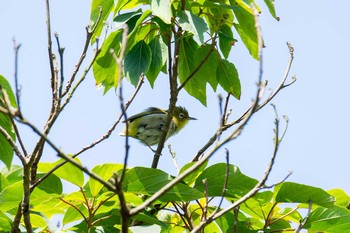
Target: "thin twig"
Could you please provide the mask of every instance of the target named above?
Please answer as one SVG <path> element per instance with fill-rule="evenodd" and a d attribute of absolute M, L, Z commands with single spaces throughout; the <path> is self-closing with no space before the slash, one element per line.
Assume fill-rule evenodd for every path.
<path fill-rule="evenodd" d="M 309 206 L 308 211 L 304 219 L 300 223 L 294 232 L 294 233 L 298 233 L 302 230 L 304 226 L 307 222 L 310 216 L 310 215 L 312 208 L 312 204 L 313 204 L 311 200 L 309 202 Z"/>
<path fill-rule="evenodd" d="M 86 223 L 88 223 L 88 219 L 86 217 L 78 207 L 71 203 L 67 201 L 60 197 L 59 199 L 63 202 L 75 209 L 83 218 Z"/>
<path fill-rule="evenodd" d="M 90 29 L 87 25 L 86 30 L 86 39 L 84 47 L 78 62 L 75 66 L 75 68 L 72 74 L 65 87 L 65 89 L 60 97 L 61 98 L 65 96 L 70 90 L 71 86 L 72 85 L 79 70 L 86 56 L 87 50 L 88 50 L 91 38 L 94 33 L 95 29 L 96 31 L 97 26 L 100 22 L 102 14 L 102 7 L 100 7 L 99 10 L 99 14 L 94 27 L 90 30 Z"/>
<path fill-rule="evenodd" d="M 247 193 L 235 202 L 224 209 L 216 213 L 214 213 L 209 216 L 208 217 L 206 221 L 203 221 L 194 228 L 191 232 L 191 233 L 195 233 L 199 231 L 206 225 L 225 214 L 226 213 L 238 207 L 243 203 L 252 197 L 258 192 L 262 189 L 263 189 L 271 171 L 274 164 L 277 153 L 279 146 L 279 121 L 278 116 L 276 116 L 275 123 L 275 130 L 274 128 L 275 134 L 274 151 L 269 164 L 263 176 L 257 184 Z"/>
<path fill-rule="evenodd" d="M 106 139 L 109 138 L 112 133 L 113 132 L 120 121 L 122 117 L 122 113 L 104 135 L 99 139 L 95 141 L 89 145 L 84 147 L 79 151 L 73 154 L 71 157 L 74 158 L 92 148 L 100 143 Z M 35 187 L 50 175 L 59 168 L 68 162 L 69 161 L 62 161 L 62 162 L 58 164 L 49 171 L 46 173 L 41 177 L 36 180 L 35 184 L 32 185 L 33 189 Z M 141 87 L 143 83 L 144 79 L 144 77 L 142 77 L 139 82 L 134 92 L 129 101 L 125 104 L 125 109 L 127 109 L 133 101 Z"/>
<path fill-rule="evenodd" d="M 65 49 L 64 47 L 61 47 L 59 39 L 59 36 L 57 32 L 55 32 L 54 35 L 55 36 L 58 49 L 60 64 L 60 80 L 58 90 L 59 93 L 57 94 L 60 96 L 62 96 L 63 85 L 64 81 L 64 66 L 63 57 Z M 62 99 L 60 98 L 59 98 L 60 100 Z"/>
<path fill-rule="evenodd" d="M 127 164 L 128 160 L 130 145 L 129 147 L 128 127 L 129 127 L 128 123 L 127 118 L 126 108 L 124 104 L 123 91 L 123 64 L 124 56 L 127 44 L 128 26 L 126 23 L 123 28 L 122 42 L 120 52 L 118 58 L 114 51 L 111 52 L 118 66 L 119 74 L 118 72 L 119 84 L 119 98 L 122 115 L 126 123 L 125 151 L 123 169 L 119 178 L 117 172 L 115 182 L 116 190 L 115 190 L 119 198 L 120 204 L 120 212 L 122 220 L 122 233 L 128 233 L 129 223 L 129 218 L 130 216 L 129 211 L 123 190 L 123 182 L 127 168 Z M 142 73 L 140 80 L 143 76 Z"/>
<path fill-rule="evenodd" d="M 13 42 L 15 58 L 14 65 L 14 71 L 15 89 L 16 95 L 17 107 L 19 116 L 21 116 L 21 105 L 20 101 L 21 91 L 21 86 L 19 85 L 18 78 L 18 61 L 19 55 L 18 57 L 19 50 L 21 46 L 21 44 L 17 44 L 15 39 L 13 37 Z"/>

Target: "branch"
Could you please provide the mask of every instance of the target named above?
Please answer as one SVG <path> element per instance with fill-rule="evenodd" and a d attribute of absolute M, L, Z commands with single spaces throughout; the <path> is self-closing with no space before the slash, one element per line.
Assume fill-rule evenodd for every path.
<path fill-rule="evenodd" d="M 60 61 L 60 79 L 58 91 L 59 91 L 58 96 L 62 97 L 62 92 L 64 80 L 64 67 L 63 56 L 65 49 L 64 47 L 61 47 L 59 39 L 59 36 L 57 32 L 55 32 L 54 35 L 56 39 L 58 50 Z M 58 99 L 61 100 L 61 98 Z"/>
<path fill-rule="evenodd" d="M 263 176 L 260 181 L 256 184 L 256 186 L 243 196 L 235 202 L 224 209 L 218 212 L 214 212 L 209 216 L 208 217 L 206 221 L 201 221 L 201 223 L 196 226 L 190 233 L 194 233 L 198 232 L 205 226 L 216 219 L 220 217 L 226 213 L 238 207 L 243 203 L 252 197 L 258 192 L 265 187 L 265 184 L 272 170 L 280 143 L 279 136 L 279 119 L 277 113 L 278 112 L 274 112 L 276 113 L 275 126 L 275 130 L 274 151 L 269 164 Z"/>
<path fill-rule="evenodd" d="M 311 199 L 309 202 L 309 206 L 307 214 L 303 220 L 304 221 L 301 221 L 297 228 L 294 232 L 295 233 L 299 233 L 302 229 L 308 220 L 312 209 L 312 202 Z"/>
<path fill-rule="evenodd" d="M 100 7 L 99 10 L 99 14 L 94 27 L 93 27 L 90 31 L 88 25 L 86 28 L 86 39 L 84 47 L 78 62 L 75 66 L 75 68 L 70 79 L 69 80 L 65 88 L 65 89 L 60 97 L 62 98 L 63 97 L 70 91 L 71 86 L 75 79 L 76 75 L 78 72 L 86 56 L 86 53 L 88 49 L 92 35 L 93 35 L 95 30 L 96 30 L 97 26 L 100 22 L 102 14 L 102 7 Z"/>
<path fill-rule="evenodd" d="M 175 41 L 174 50 L 174 62 L 172 59 L 170 36 L 168 39 L 168 52 L 169 74 L 170 94 L 170 98 L 169 105 L 167 113 L 167 117 L 164 124 L 164 130 L 161 135 L 159 140 L 157 149 L 154 155 L 151 168 L 157 168 L 160 156 L 163 149 L 166 138 L 172 119 L 178 96 L 177 80 L 178 74 L 178 58 L 180 46 L 180 39 L 182 34 L 182 30 L 180 27 L 177 32 L 175 30 L 173 26 L 172 29 L 174 32 Z"/>
<path fill-rule="evenodd" d="M 21 114 L 21 106 L 20 102 L 21 88 L 19 85 L 18 80 L 18 53 L 21 46 L 21 44 L 17 44 L 15 39 L 13 37 L 13 44 L 15 57 L 14 68 L 15 66 L 14 73 L 15 86 L 16 96 L 17 106 L 19 117 Z"/>
<path fill-rule="evenodd" d="M 97 145 L 109 137 L 115 129 L 118 124 L 120 121 L 123 115 L 121 114 L 106 133 L 99 139 L 95 141 L 89 145 L 84 147 L 79 151 L 72 155 L 71 157 L 74 158 L 81 154 Z M 39 178 L 36 181 L 32 186 L 33 189 L 35 187 L 50 175 L 59 168 L 68 162 L 69 161 L 64 161 L 59 164 L 58 164 L 49 171 Z M 125 109 L 129 109 L 128 108 L 136 96 L 142 85 L 144 80 L 143 76 L 139 81 L 139 82 L 133 94 L 130 99 L 126 104 Z"/>

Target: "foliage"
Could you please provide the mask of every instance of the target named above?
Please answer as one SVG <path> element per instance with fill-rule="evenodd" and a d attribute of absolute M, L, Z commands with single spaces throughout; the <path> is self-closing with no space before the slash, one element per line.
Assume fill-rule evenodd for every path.
<path fill-rule="evenodd" d="M 75 154 L 69 155 L 61 151 L 49 138 L 50 129 L 72 97 L 91 67 L 97 84 L 103 86 L 105 92 L 118 86 L 123 77 L 137 88 L 144 74 L 153 88 L 161 71 L 169 76 L 170 96 L 169 112 L 175 106 L 179 91 L 183 89 L 206 106 L 207 101 L 206 88 L 208 83 L 215 92 L 219 86 L 229 95 L 239 99 L 242 91 L 238 72 L 234 64 L 228 60 L 232 46 L 238 41 L 242 41 L 253 59 L 259 59 L 262 46 L 257 17 L 258 5 L 252 0 L 201 0 L 197 1 L 125 0 L 93 0 L 91 5 L 90 26 L 87 30 L 86 46 L 70 79 L 58 78 L 59 69 L 58 62 L 49 47 L 49 58 L 51 69 L 52 106 L 49 119 L 42 131 L 26 120 L 21 111 L 18 97 L 13 92 L 6 78 L 0 75 L 0 160 L 7 166 L 0 170 L 0 232 L 52 232 L 55 228 L 50 222 L 53 216 L 62 214 L 62 227 L 59 232 L 213 232 L 298 232 L 302 229 L 312 232 L 349 232 L 350 213 L 349 208 L 350 197 L 340 189 L 326 191 L 320 188 L 286 181 L 268 187 L 264 184 L 272 168 L 277 151 L 283 137 L 279 136 L 279 119 L 276 113 L 274 153 L 267 171 L 261 180 L 257 180 L 242 173 L 238 167 L 227 162 L 209 165 L 208 160 L 220 147 L 238 137 L 252 115 L 266 105 L 279 91 L 293 83 L 285 84 L 294 53 L 289 45 L 291 59 L 286 77 L 273 94 L 262 102 L 261 98 L 264 87 L 260 79 L 256 99 L 243 115 L 234 121 L 228 122 L 227 105 L 224 109 L 220 127 L 198 153 L 195 159 L 181 168 L 179 174 L 175 177 L 159 169 L 142 167 L 128 167 L 124 164 L 100 164 L 89 170 L 77 156 L 109 137 L 125 112 L 120 117 L 109 131 L 99 140 Z M 32 153 L 27 153 L 17 127 L 18 123 L 27 125 L 40 137 Z M 78 80 L 75 79 L 89 45 L 96 43 L 96 49 L 91 61 Z M 41 159 L 45 142 L 62 158 L 55 162 L 43 163 Z M 113 18 L 114 29 L 103 42 L 102 47 L 98 47 L 98 39 L 103 33 L 103 22 Z M 273 18 L 277 19 L 273 0 L 264 0 Z M 75 192 L 65 193 L 64 187 L 67 182 L 76 188 Z M 228 137 L 217 142 L 218 138 L 224 130 L 230 131 Z M 21 166 L 11 164 L 14 153 L 21 161 Z M 59 57 L 63 60 L 63 51 L 58 44 Z M 125 25 L 129 27 L 125 38 L 124 34 Z M 160 155 L 162 147 L 160 142 L 157 151 Z M 132 101 L 122 107 L 125 111 Z M 51 24 L 47 18 L 48 32 Z M 206 151 L 212 145 L 212 152 Z M 120 64 L 119 59 L 123 59 L 124 63 Z M 52 39 L 49 34 L 49 46 Z M 238 127 L 232 131 L 232 126 Z"/>
<path fill-rule="evenodd" d="M 261 191 L 252 198 L 243 203 L 237 211 L 227 212 L 205 228 L 205 232 L 214 232 L 220 229 L 224 232 L 232 232 L 233 226 L 237 227 L 238 232 L 254 232 L 287 231 L 291 229 L 303 219 L 303 214 L 311 202 L 311 213 L 304 229 L 317 232 L 345 232 L 349 227 L 350 211 L 346 208 L 350 197 L 342 191 L 338 189 L 327 191 L 314 187 L 290 182 L 286 182 L 275 186 L 272 190 Z M 43 231 L 50 228 L 46 220 L 59 213 L 63 214 L 63 231 L 73 230 L 77 232 L 83 232 L 87 229 L 94 231 L 102 229 L 106 232 L 113 232 L 120 226 L 120 209 L 118 196 L 91 178 L 84 182 L 83 172 L 69 164 L 65 164 L 38 186 L 32 194 L 31 211 L 31 216 L 33 220 L 33 227 Z M 223 196 L 228 203 L 233 203 L 241 198 L 259 182 L 241 173 L 237 166 L 219 163 L 199 170 L 192 181 L 183 182 L 175 186 L 146 210 L 134 216 L 130 221 L 139 223 L 148 228 L 158 226 L 161 232 L 183 232 L 189 222 L 197 223 L 216 210 L 218 200 Z M 128 169 L 123 188 L 128 206 L 139 206 L 148 195 L 152 195 L 172 179 L 171 175 L 157 169 L 138 167 Z M 5 168 L 1 171 L 0 211 L 1 232 L 8 232 L 11 228 L 11 219 L 8 215 L 15 212 L 22 197 L 22 181 L 23 168 L 14 165 L 10 171 Z M 109 181 L 114 172 L 121 172 L 123 164 L 102 164 L 96 166 L 92 170 L 104 176 Z M 79 191 L 66 194 L 62 192 L 62 180 L 70 182 L 77 187 Z M 54 166 L 61 161 L 39 164 L 39 174 Z M 129 232 L 141 232 L 145 229 L 133 226 Z M 229 166 L 229 181 L 225 188 L 226 170 Z M 75 174 L 74 179 L 65 174 Z M 156 209 L 158 214 L 149 214 Z M 228 190 L 223 195 L 223 189 Z M 185 167 L 193 165 L 188 163 Z M 206 180 L 204 188 L 203 180 Z"/>

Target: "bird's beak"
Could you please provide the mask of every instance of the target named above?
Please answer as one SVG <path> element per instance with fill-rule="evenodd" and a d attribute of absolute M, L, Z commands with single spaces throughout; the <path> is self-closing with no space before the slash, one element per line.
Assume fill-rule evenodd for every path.
<path fill-rule="evenodd" d="M 196 118 L 192 117 L 188 117 L 189 120 L 198 120 Z"/>

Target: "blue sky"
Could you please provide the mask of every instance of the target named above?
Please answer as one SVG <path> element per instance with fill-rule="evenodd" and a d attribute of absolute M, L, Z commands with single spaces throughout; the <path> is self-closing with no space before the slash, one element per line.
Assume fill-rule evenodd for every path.
<path fill-rule="evenodd" d="M 337 5 L 324 1 L 296 1 L 276 1 L 276 12 L 281 19 L 278 23 L 270 15 L 263 2 L 257 1 L 262 8 L 261 23 L 266 47 L 264 51 L 264 78 L 269 81 L 269 88 L 274 89 L 282 79 L 289 57 L 286 41 L 292 42 L 295 49 L 295 58 L 291 72 L 297 76 L 297 83 L 283 90 L 274 100 L 280 115 L 287 114 L 290 120 L 288 131 L 280 148 L 276 163 L 268 183 L 272 184 L 283 179 L 290 170 L 294 173 L 288 180 L 320 187 L 325 189 L 340 188 L 350 193 L 347 173 L 350 160 L 348 133 L 350 129 L 348 103 L 350 38 L 348 27 L 348 11 L 350 4 L 347 0 L 338 1 Z M 13 53 L 12 36 L 21 44 L 19 62 L 19 76 L 22 89 L 22 105 L 24 116 L 41 128 L 47 116 L 50 102 L 49 76 L 44 1 L 0 1 L 0 27 L 2 31 L 0 38 L 0 73 L 13 82 Z M 82 86 L 53 129 L 50 137 L 65 153 L 73 153 L 103 135 L 112 124 L 120 112 L 118 98 L 112 90 L 103 97 L 101 90 L 96 90 L 91 72 Z M 230 153 L 230 161 L 248 175 L 259 179 L 265 170 L 273 150 L 273 137 L 274 115 L 272 107 L 267 106 L 251 120 L 240 138 L 227 146 Z M 215 131 L 218 125 L 219 114 L 216 94 L 208 86 L 208 106 L 205 107 L 185 93 L 180 94 L 179 105 L 185 106 L 197 120 L 189 123 L 183 131 L 168 141 L 176 152 L 178 163 L 180 167 L 187 163 Z M 51 1 L 52 15 L 52 30 L 58 32 L 62 46 L 66 47 L 65 54 L 65 71 L 68 78 L 79 57 L 83 46 L 85 35 L 85 27 L 89 22 L 89 5 L 84 1 Z M 242 43 L 238 42 L 232 51 L 230 59 L 234 62 L 239 72 L 242 85 L 242 100 L 232 100 L 233 117 L 238 116 L 249 106 L 256 90 L 256 83 L 258 72 L 258 63 L 252 59 Z M 90 168 L 98 164 L 110 162 L 121 163 L 124 155 L 123 139 L 117 135 L 123 126 L 119 125 L 111 138 L 79 157 Z M 166 79 L 164 75 L 156 81 L 154 91 L 145 83 L 128 114 L 136 113 L 150 106 L 167 108 L 168 96 Z M 129 166 L 150 166 L 153 156 L 152 152 L 135 140 L 131 140 Z M 176 175 L 176 169 L 166 148 L 160 161 L 159 168 Z M 31 148 L 37 137 L 25 127 L 21 127 L 25 141 Z M 225 161 L 225 151 L 221 150 L 211 159 L 212 163 Z M 48 147 L 44 156 L 44 161 L 54 161 L 58 158 Z M 125 100 L 132 94 L 133 87 L 125 82 Z"/>

